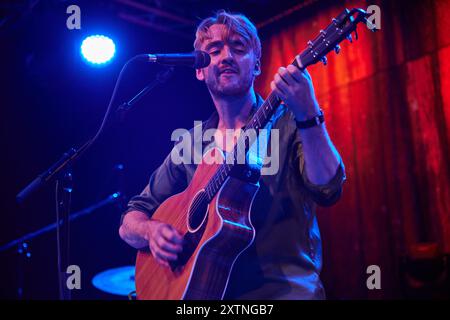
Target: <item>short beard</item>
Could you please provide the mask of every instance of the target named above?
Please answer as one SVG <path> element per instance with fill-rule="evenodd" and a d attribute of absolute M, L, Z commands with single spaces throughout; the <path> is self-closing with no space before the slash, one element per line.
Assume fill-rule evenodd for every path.
<path fill-rule="evenodd" d="M 220 88 L 217 82 L 216 81 L 208 82 L 206 84 L 210 92 L 213 96 L 220 97 L 227 97 L 232 96 L 241 97 L 246 95 L 253 84 L 254 80 L 254 77 L 252 77 L 248 79 L 244 79 L 236 86 L 230 87 Z"/>

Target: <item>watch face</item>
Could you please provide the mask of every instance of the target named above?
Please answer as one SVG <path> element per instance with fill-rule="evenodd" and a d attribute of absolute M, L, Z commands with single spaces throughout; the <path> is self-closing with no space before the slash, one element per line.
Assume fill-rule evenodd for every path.
<path fill-rule="evenodd" d="M 316 125 L 320 125 L 321 121 L 320 123 L 320 117 L 318 116 L 315 117 Z"/>

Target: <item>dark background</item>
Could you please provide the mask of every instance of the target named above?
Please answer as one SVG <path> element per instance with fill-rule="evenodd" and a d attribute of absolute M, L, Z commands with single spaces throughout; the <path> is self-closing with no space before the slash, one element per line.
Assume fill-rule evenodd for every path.
<path fill-rule="evenodd" d="M 413 293 L 404 290 L 404 260 L 425 247 L 425 267 L 416 268 L 422 277 L 436 279 L 442 272 L 441 263 L 450 247 L 448 142 L 449 118 L 448 77 L 450 73 L 447 61 L 450 29 L 445 17 L 450 11 L 449 1 L 374 1 L 381 7 L 383 18 L 382 31 L 374 35 L 361 28 L 361 42 L 345 49 L 340 59 L 331 58 L 329 67 L 313 66 L 310 71 L 315 80 L 319 103 L 324 104 L 331 135 L 346 164 L 348 179 L 344 198 L 338 206 L 318 211 L 324 243 L 324 281 L 330 299 L 442 297 L 440 284 L 433 282 L 427 290 Z M 71 147 L 78 147 L 95 133 L 102 120 L 120 69 L 129 58 L 140 53 L 187 52 L 192 50 L 195 26 L 201 19 L 221 8 L 244 13 L 258 26 L 263 45 L 263 74 L 258 80 L 257 89 L 266 96 L 271 78 L 278 67 L 289 63 L 311 38 L 345 7 L 367 7 L 372 1 L 203 1 L 197 0 L 143 1 L 1 1 L 0 19 L 1 200 L 0 245 L 55 222 L 55 185 L 51 183 L 35 194 L 21 207 L 14 202 L 16 194 Z M 120 216 L 126 201 L 144 187 L 150 174 L 161 162 L 171 148 L 170 135 L 175 128 L 192 128 L 194 120 L 205 120 L 214 109 L 207 90 L 190 69 L 180 67 L 166 85 L 157 88 L 139 102 L 133 110 L 117 121 L 73 167 L 74 184 L 72 211 L 77 211 L 96 203 L 119 190 L 124 194 L 124 201 L 102 208 L 73 222 L 71 226 L 71 261 L 82 268 L 82 290 L 74 291 L 73 297 L 79 299 L 126 299 L 104 293 L 92 286 L 91 279 L 100 272 L 117 267 L 134 264 L 135 252 L 118 237 Z M 2 281 L 1 298 L 16 299 L 19 279 L 23 278 L 23 299 L 57 299 L 55 232 L 50 232 L 27 243 L 32 257 L 25 258 L 13 249 L 0 253 Z M 105 67 L 93 68 L 82 60 L 79 46 L 85 36 L 98 33 L 110 36 L 116 42 L 116 54 L 113 61 Z M 152 80 L 161 67 L 137 62 L 127 70 L 118 92 L 116 106 Z M 369 292 L 365 285 L 366 269 L 369 264 L 379 264 L 385 276 L 381 292 Z M 66 8 L 74 3 L 81 7 L 81 30 L 68 30 Z M 433 86 L 429 91 L 422 92 L 427 74 L 431 67 Z M 410 111 L 413 105 L 424 111 L 422 115 Z M 429 39 L 438 30 L 441 38 Z M 431 59 L 422 66 L 420 58 Z M 395 114 L 391 122 L 385 115 Z M 124 170 L 114 169 L 122 163 Z"/>
<path fill-rule="evenodd" d="M 222 8 L 241 11 L 245 8 L 261 21 L 269 17 L 272 7 L 279 11 L 292 5 L 293 0 L 281 5 L 268 1 L 143 1 L 125 2 L 101 1 L 2 1 L 0 5 L 2 17 L 0 28 L 1 42 L 1 129 L 2 171 L 1 220 L 0 245 L 54 222 L 55 218 L 54 182 L 35 194 L 22 206 L 15 205 L 15 195 L 34 178 L 57 160 L 71 147 L 78 148 L 97 131 L 105 112 L 120 69 L 129 58 L 140 53 L 188 52 L 193 50 L 195 26 L 203 18 Z M 155 89 L 138 103 L 133 110 L 107 130 L 97 143 L 75 164 L 73 169 L 74 189 L 72 199 L 72 213 L 94 204 L 119 190 L 128 198 L 142 190 L 150 175 L 171 149 L 170 135 L 175 128 L 192 128 L 194 120 L 204 120 L 214 109 L 204 84 L 196 80 L 193 69 L 180 68 L 166 85 Z M 91 285 L 91 279 L 95 274 L 111 268 L 134 264 L 135 252 L 117 236 L 121 211 L 119 206 L 107 206 L 77 220 L 71 224 L 71 262 L 80 266 L 82 273 L 82 290 L 74 292 L 74 298 L 88 299 L 105 296 Z M 43 299 L 57 299 L 56 234 L 51 232 L 27 243 L 32 257 L 24 260 L 24 298 Z M 85 36 L 104 33 L 116 42 L 116 56 L 108 66 L 95 68 L 85 62 L 80 55 L 80 45 Z M 153 79 L 161 67 L 143 63 L 137 63 L 128 67 L 118 92 L 116 106 L 134 94 Z M 15 248 L 1 253 L 3 281 L 0 287 L 2 297 L 15 298 L 18 278 L 22 273 L 19 268 L 23 256 L 17 254 Z M 68 30 L 66 8 L 74 3 L 81 8 L 81 30 Z M 141 8 L 139 4 L 190 19 L 190 24 L 179 23 Z M 130 17 L 159 26 L 167 26 L 167 30 L 158 30 L 141 23 L 127 21 L 123 16 Z M 124 170 L 115 170 L 116 164 L 124 164 Z"/>

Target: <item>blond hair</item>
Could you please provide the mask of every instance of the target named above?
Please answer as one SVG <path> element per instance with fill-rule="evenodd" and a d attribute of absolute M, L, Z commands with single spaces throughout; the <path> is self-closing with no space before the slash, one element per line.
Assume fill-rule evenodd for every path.
<path fill-rule="evenodd" d="M 229 13 L 224 10 L 220 10 L 214 16 L 204 19 L 198 26 L 196 32 L 196 38 L 194 42 L 194 47 L 196 50 L 200 50 L 202 44 L 206 39 L 210 38 L 209 33 L 209 28 L 215 24 L 221 24 L 225 26 L 228 32 L 227 37 L 228 37 L 230 33 L 235 33 L 242 37 L 253 50 L 257 60 L 261 59 L 261 43 L 255 26 L 248 18 L 241 14 L 235 13 Z"/>

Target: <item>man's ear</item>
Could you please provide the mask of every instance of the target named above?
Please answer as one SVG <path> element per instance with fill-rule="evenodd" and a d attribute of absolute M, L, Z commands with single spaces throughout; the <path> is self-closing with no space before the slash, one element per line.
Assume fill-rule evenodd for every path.
<path fill-rule="evenodd" d="M 203 81 L 205 79 L 203 71 L 203 69 L 196 69 L 196 78 L 201 81 Z"/>
<path fill-rule="evenodd" d="M 254 72 L 253 72 L 255 76 L 257 76 L 261 74 L 261 69 L 260 60 L 258 59 L 255 64 Z"/>

